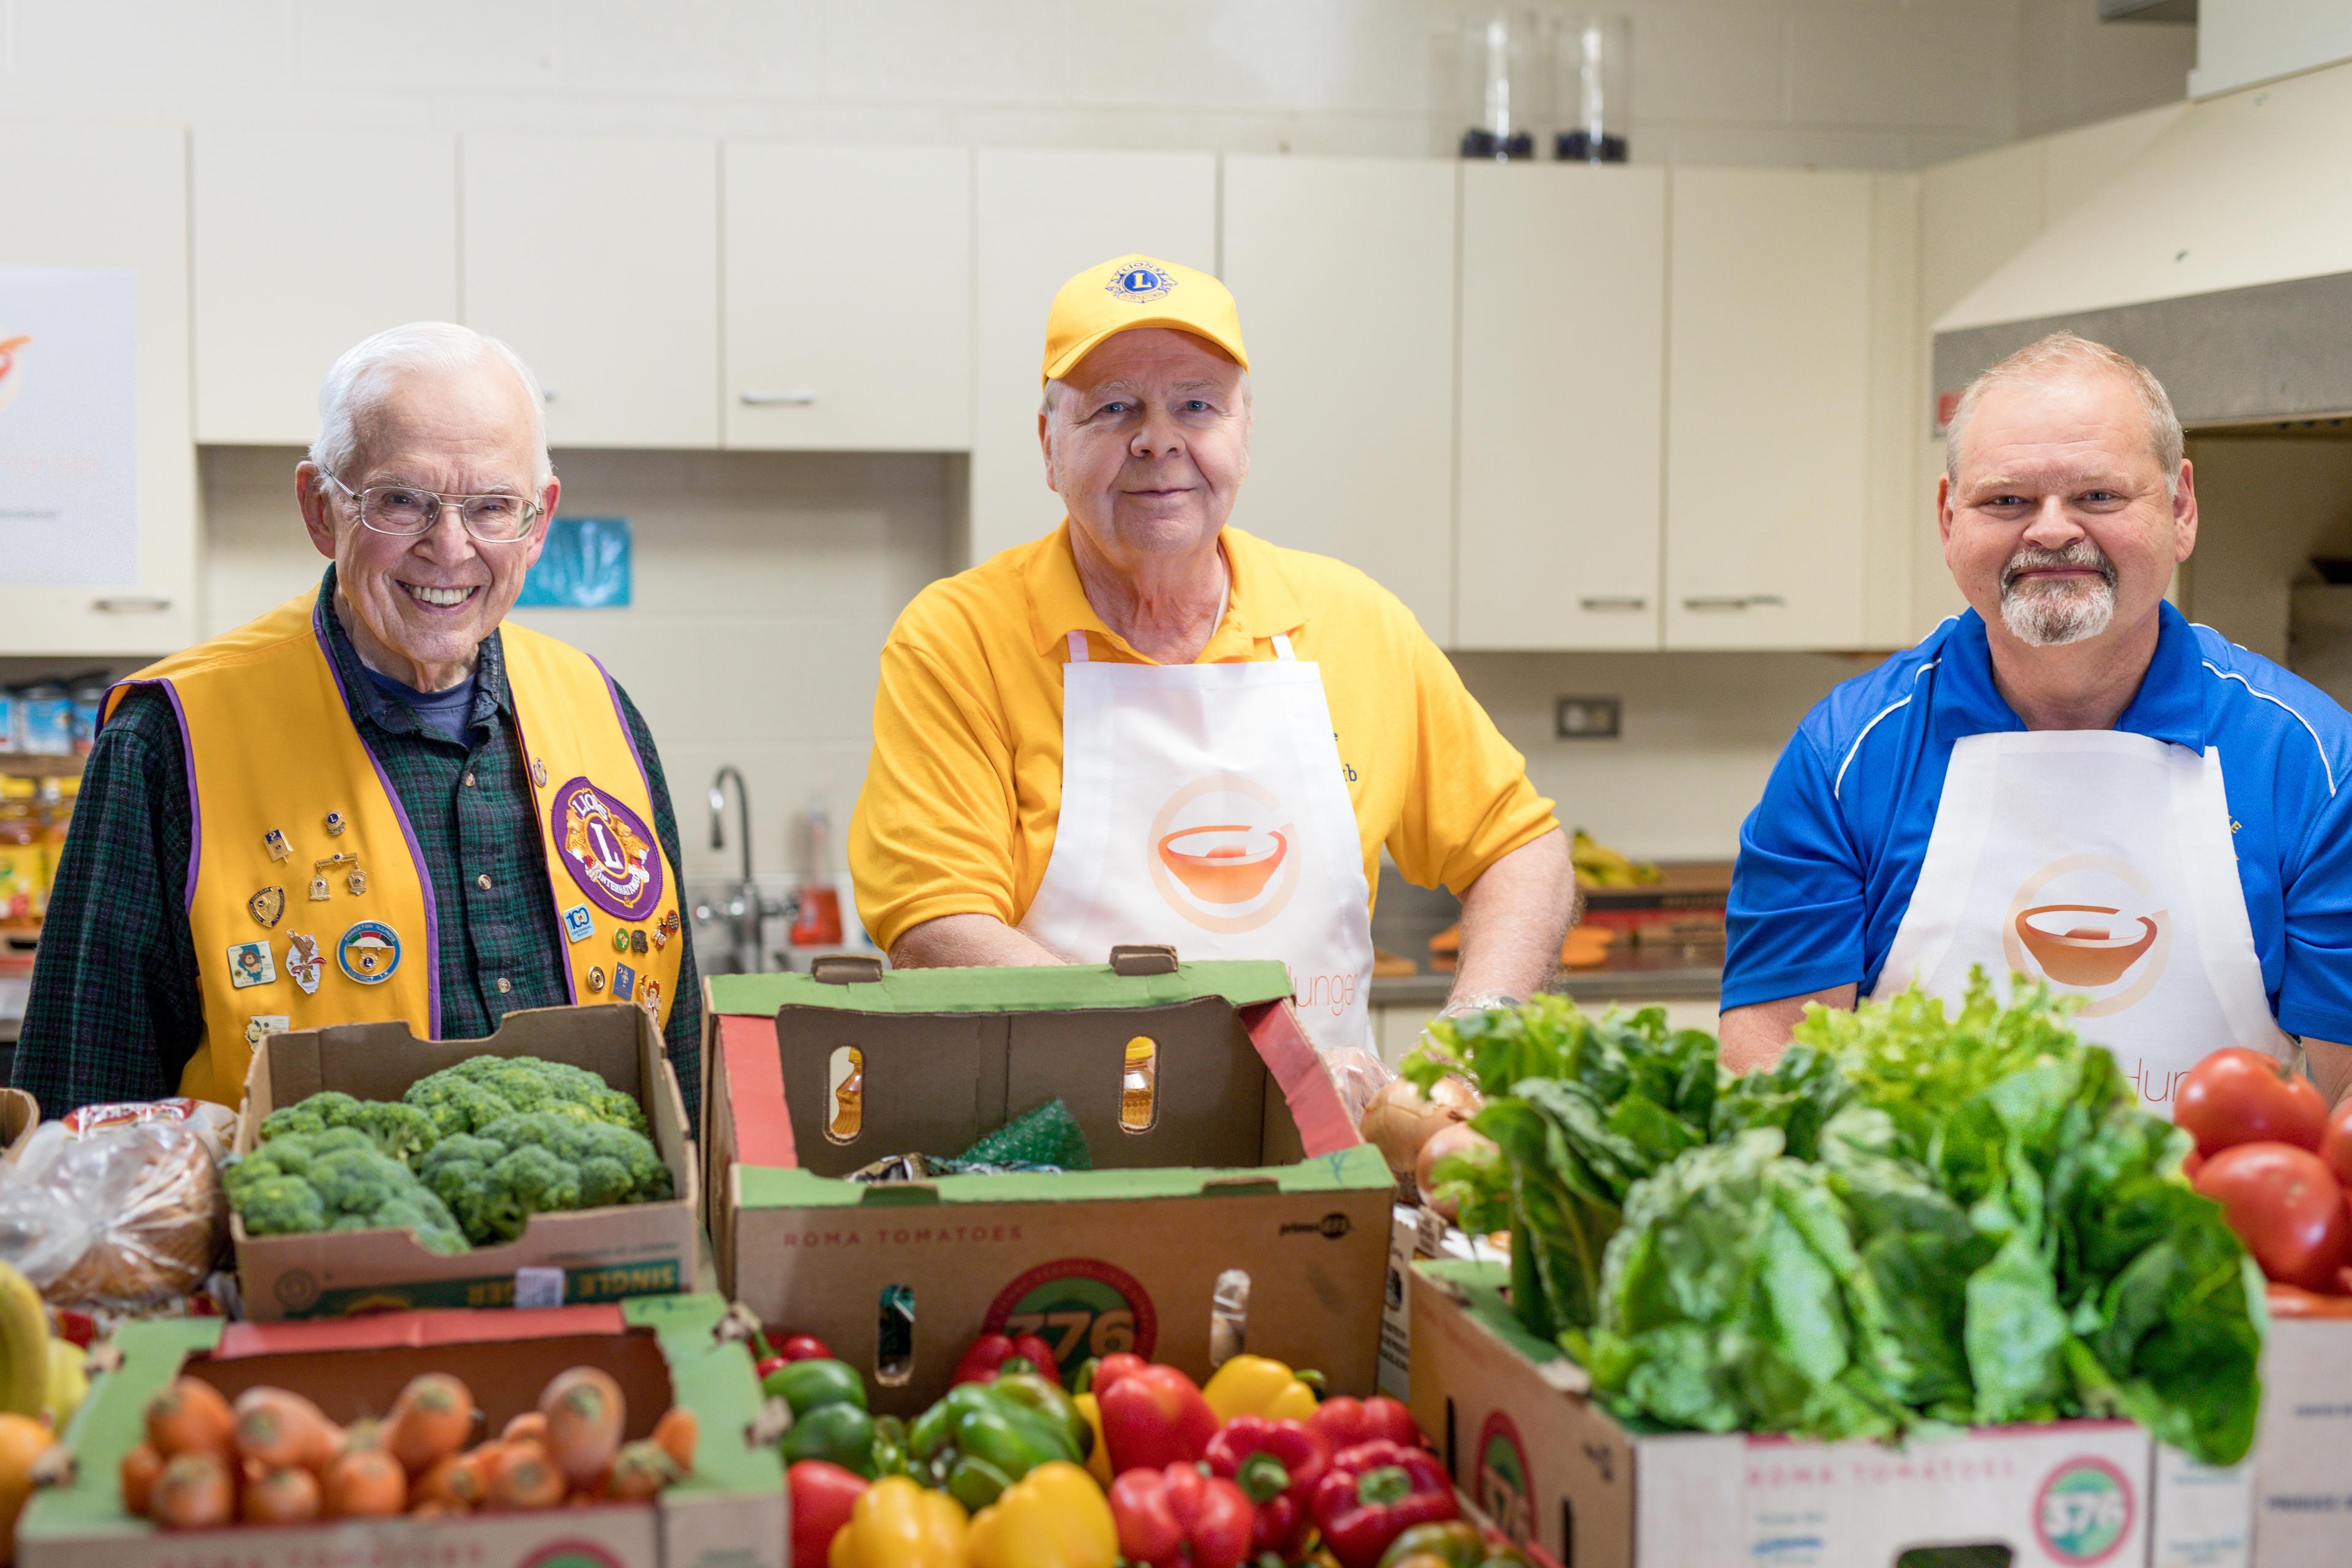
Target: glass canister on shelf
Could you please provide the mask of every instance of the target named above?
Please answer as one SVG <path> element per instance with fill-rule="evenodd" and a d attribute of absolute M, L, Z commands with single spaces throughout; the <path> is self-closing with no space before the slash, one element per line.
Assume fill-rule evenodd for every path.
<path fill-rule="evenodd" d="M 108 684 L 101 676 L 76 681 L 72 694 L 73 751 L 85 756 L 93 749 Z"/>
<path fill-rule="evenodd" d="M 1535 154 L 1534 128 L 1541 120 L 1539 100 L 1545 85 L 1547 29 L 1536 10 L 1517 6 L 1472 4 L 1463 11 L 1456 33 L 1454 100 L 1466 127 L 1461 133 L 1458 149 L 1462 157 L 1502 161 L 1531 159 Z"/>
<path fill-rule="evenodd" d="M 79 778 L 45 779 L 39 784 L 36 798 L 37 830 L 42 850 L 43 879 L 42 911 L 46 910 L 47 890 L 55 886 L 80 784 Z"/>
<path fill-rule="evenodd" d="M 73 703 L 66 686 L 54 681 L 43 681 L 24 689 L 16 695 L 21 738 L 17 749 L 24 753 L 41 755 L 68 755 L 73 752 Z"/>
<path fill-rule="evenodd" d="M 1555 95 L 1561 123 L 1555 141 L 1555 156 L 1562 162 L 1623 163 L 1629 159 L 1631 17 L 1621 13 L 1571 13 L 1561 20 L 1554 45 Z"/>

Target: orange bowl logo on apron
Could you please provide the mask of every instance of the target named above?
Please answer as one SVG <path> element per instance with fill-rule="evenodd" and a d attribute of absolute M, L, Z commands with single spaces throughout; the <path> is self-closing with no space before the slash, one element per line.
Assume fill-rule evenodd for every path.
<path fill-rule="evenodd" d="M 1267 924 L 1287 907 L 1301 875 L 1295 819 L 1278 797 L 1251 779 L 1222 773 L 1195 779 L 1176 790 L 1155 816 L 1148 831 L 1147 863 L 1154 887 L 1173 911 L 1200 929 L 1224 933 L 1246 932 Z"/>
<path fill-rule="evenodd" d="M 2059 857 L 2028 877 L 2013 897 L 2000 930 L 2004 952 L 2012 971 L 2044 978 L 2055 986 L 2090 994 L 2081 1016 L 2098 1017 L 2116 1014 L 2143 999 L 2155 987 L 2168 960 L 2171 940 L 2170 910 L 2147 907 L 2156 898 L 2152 882 L 2128 862 L 2108 856 L 2076 854 Z"/>
<path fill-rule="evenodd" d="M 608 913 L 629 922 L 647 920 L 659 903 L 663 889 L 662 862 L 654 849 L 654 834 L 631 809 L 591 784 L 584 777 L 573 777 L 558 791 L 551 810 L 551 833 L 566 868 L 583 891 Z"/>

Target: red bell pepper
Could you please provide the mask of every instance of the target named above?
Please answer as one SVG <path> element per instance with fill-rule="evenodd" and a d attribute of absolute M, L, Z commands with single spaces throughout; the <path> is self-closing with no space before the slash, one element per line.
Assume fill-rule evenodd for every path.
<path fill-rule="evenodd" d="M 1343 1395 L 1326 1399 L 1317 1408 L 1307 1422 L 1335 1453 L 1368 1442 L 1388 1439 L 1409 1448 L 1424 1446 L 1408 1407 L 1397 1400 L 1381 1394 L 1364 1401 Z"/>
<path fill-rule="evenodd" d="M 951 1377 L 951 1384 L 992 1383 L 1004 1369 L 1004 1363 L 1014 1358 L 1026 1360 L 1037 1374 L 1059 1387 L 1060 1380 L 1057 1362 L 1048 1343 L 1034 1333 L 1011 1336 L 1002 1333 L 986 1333 L 975 1340 L 961 1359 Z"/>
<path fill-rule="evenodd" d="M 1238 1568 L 1252 1556 L 1253 1511 L 1248 1499 L 1234 1481 L 1202 1474 L 1194 1464 L 1175 1464 L 1161 1469 L 1135 1468 L 1119 1475 L 1108 1490 L 1108 1500 L 1118 1531 L 1120 1554 L 1130 1563 L 1150 1568 Z"/>
<path fill-rule="evenodd" d="M 793 1363 L 808 1360 L 829 1360 L 835 1359 L 824 1342 L 815 1336 L 803 1333 L 788 1336 L 777 1349 L 776 1352 L 784 1362 Z"/>
<path fill-rule="evenodd" d="M 787 1474 L 790 1506 L 792 1549 L 790 1560 L 793 1564 L 825 1564 L 833 1536 L 849 1522 L 855 1503 L 869 1485 L 865 1479 L 844 1468 L 823 1460 L 802 1460 L 788 1466 Z"/>
<path fill-rule="evenodd" d="M 1376 1440 L 1338 1452 L 1311 1497 L 1311 1510 L 1326 1546 L 1343 1568 L 1374 1568 L 1389 1545 L 1407 1529 L 1416 1524 L 1455 1519 L 1459 1514 L 1451 1480 L 1433 1454 L 1387 1440 Z"/>
<path fill-rule="evenodd" d="M 1137 1468 L 1161 1469 L 1172 1465 L 1191 1465 L 1202 1459 L 1220 1423 L 1197 1385 L 1178 1368 L 1146 1362 L 1129 1352 L 1103 1357 L 1092 1378 L 1105 1443 L 1114 1476 Z"/>
<path fill-rule="evenodd" d="M 1234 1417 L 1212 1438 L 1204 1458 L 1213 1475 L 1236 1481 L 1255 1507 L 1253 1549 L 1286 1557 L 1297 1547 L 1305 1532 L 1312 1492 L 1329 1467 L 1331 1451 L 1322 1437 L 1304 1423 L 1244 1415 Z"/>

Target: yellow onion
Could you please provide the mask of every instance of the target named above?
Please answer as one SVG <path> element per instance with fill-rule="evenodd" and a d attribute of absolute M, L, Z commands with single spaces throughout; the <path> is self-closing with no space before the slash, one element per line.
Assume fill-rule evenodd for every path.
<path fill-rule="evenodd" d="M 1454 1123 L 1441 1130 L 1424 1142 L 1418 1153 L 1414 1167 L 1416 1189 L 1423 1204 L 1449 1222 L 1457 1218 L 1457 1205 L 1441 1199 L 1433 1190 L 1433 1171 L 1437 1163 L 1447 1155 L 1482 1148 L 1493 1150 L 1493 1142 L 1464 1123 Z"/>
<path fill-rule="evenodd" d="M 1401 1182 L 1410 1173 L 1423 1145 L 1436 1133 L 1474 1115 L 1480 1107 L 1478 1097 L 1466 1082 L 1450 1077 L 1440 1080 L 1431 1096 L 1424 1097 L 1412 1082 L 1399 1078 L 1382 1088 L 1368 1106 L 1359 1124 L 1361 1136 L 1380 1149 L 1393 1173 Z"/>

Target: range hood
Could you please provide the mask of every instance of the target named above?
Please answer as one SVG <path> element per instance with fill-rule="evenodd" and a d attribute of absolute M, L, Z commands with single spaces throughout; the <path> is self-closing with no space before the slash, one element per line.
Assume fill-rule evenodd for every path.
<path fill-rule="evenodd" d="M 2064 328 L 2114 346 L 2148 365 L 2166 385 L 2185 425 L 2205 427 L 2294 420 L 2352 413 L 2352 64 L 2197 102 L 2099 192 L 2042 233 L 1935 323 L 1933 354 L 1938 430 L 1954 397 L 1979 371 L 2048 332 Z"/>

